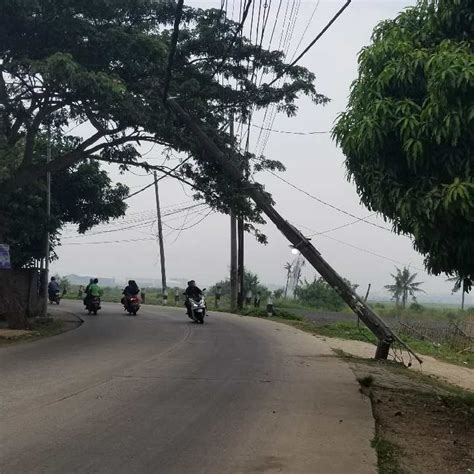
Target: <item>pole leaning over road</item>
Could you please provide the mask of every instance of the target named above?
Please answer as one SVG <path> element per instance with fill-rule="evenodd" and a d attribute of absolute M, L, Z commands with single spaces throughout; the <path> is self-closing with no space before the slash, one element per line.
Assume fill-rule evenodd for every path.
<path fill-rule="evenodd" d="M 340 296 L 374 334 L 378 338 L 378 342 L 375 359 L 386 359 L 393 341 L 402 342 L 385 323 L 355 292 L 333 268 L 325 260 L 320 253 L 300 231 L 282 217 L 273 207 L 271 197 L 263 191 L 262 186 L 256 183 L 245 182 L 249 197 L 254 201 L 257 206 L 277 227 L 283 234 Z M 235 165 L 233 160 L 229 160 L 206 134 L 198 123 L 173 99 L 166 102 L 170 108 L 183 122 L 195 136 L 206 151 L 208 157 L 218 163 L 231 180 L 242 183 L 243 179 L 240 171 Z M 421 361 L 412 350 L 411 352 L 421 363 Z"/>
<path fill-rule="evenodd" d="M 159 195 L 158 184 L 158 180 L 157 175 L 155 170 L 154 175 L 154 181 L 157 215 L 158 239 L 160 256 L 161 270 L 162 289 L 163 303 L 166 304 L 167 302 L 167 284 L 166 280 L 165 259 L 163 237 L 162 224 L 160 204 Z"/>

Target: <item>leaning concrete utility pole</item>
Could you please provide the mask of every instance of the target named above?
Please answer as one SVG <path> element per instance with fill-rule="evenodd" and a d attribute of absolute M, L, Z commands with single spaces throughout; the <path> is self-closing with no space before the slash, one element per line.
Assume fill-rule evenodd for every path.
<path fill-rule="evenodd" d="M 387 359 L 391 344 L 396 340 L 402 342 L 385 323 L 355 292 L 333 268 L 325 260 L 320 253 L 302 233 L 279 214 L 273 206 L 271 198 L 258 183 L 251 183 L 246 180 L 245 185 L 248 190 L 248 196 L 254 201 L 256 205 L 277 227 L 290 242 L 318 272 L 325 280 L 340 296 L 374 334 L 378 339 L 378 343 L 375 356 L 376 359 Z M 229 177 L 236 182 L 242 183 L 243 179 L 242 174 L 234 162 L 224 155 L 217 146 L 204 132 L 199 124 L 174 99 L 170 99 L 165 102 L 170 108 L 182 121 L 194 135 L 206 152 L 208 157 L 216 162 Z M 413 355 L 421 362 L 414 352 L 410 350 Z"/>
<path fill-rule="evenodd" d="M 158 237 L 160 255 L 161 269 L 162 290 L 163 304 L 167 304 L 167 285 L 166 280 L 165 259 L 163 239 L 162 222 L 161 217 L 160 200 L 159 202 L 158 180 L 156 170 L 154 173 L 154 181 L 157 215 Z"/>

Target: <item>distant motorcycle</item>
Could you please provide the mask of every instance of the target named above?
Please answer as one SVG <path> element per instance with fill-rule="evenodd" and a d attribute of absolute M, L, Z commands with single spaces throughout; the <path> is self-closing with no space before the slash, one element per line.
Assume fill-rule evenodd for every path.
<path fill-rule="evenodd" d="M 101 308 L 100 305 L 100 298 L 95 296 L 90 296 L 86 301 L 86 308 L 88 312 L 89 316 L 91 314 L 97 315 L 98 310 Z"/>
<path fill-rule="evenodd" d="M 60 303 L 61 297 L 61 293 L 58 291 L 57 291 L 53 293 L 49 293 L 49 300 L 50 304 L 56 303 L 58 306 Z"/>
<path fill-rule="evenodd" d="M 188 313 L 188 317 L 194 321 L 199 324 L 204 324 L 204 318 L 206 317 L 207 309 L 206 303 L 203 295 L 201 294 L 200 296 L 193 298 L 187 298 L 187 301 L 190 306 L 190 310 Z"/>
<path fill-rule="evenodd" d="M 125 311 L 126 311 L 131 315 L 132 315 L 136 316 L 138 311 L 140 307 L 140 301 L 137 295 L 133 296 L 125 297 L 124 304 Z"/>

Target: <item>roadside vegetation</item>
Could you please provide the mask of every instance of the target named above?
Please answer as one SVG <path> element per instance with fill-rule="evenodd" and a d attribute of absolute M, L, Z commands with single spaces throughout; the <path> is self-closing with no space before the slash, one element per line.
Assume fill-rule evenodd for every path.
<path fill-rule="evenodd" d="M 60 334 L 65 331 L 65 325 L 64 321 L 49 318 L 42 321 L 36 320 L 31 320 L 29 323 L 29 327 L 28 331 L 24 331 L 18 332 L 18 335 L 10 335 L 0 336 L 0 347 L 12 345 L 19 343 L 28 342 Z"/>

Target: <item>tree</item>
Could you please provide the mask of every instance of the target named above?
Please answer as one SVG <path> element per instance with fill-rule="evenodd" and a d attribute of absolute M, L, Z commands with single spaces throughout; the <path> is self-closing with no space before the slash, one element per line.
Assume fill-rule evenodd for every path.
<path fill-rule="evenodd" d="M 0 196 L 26 185 L 45 175 L 47 170 L 55 173 L 88 159 L 118 163 L 125 169 L 131 166 L 152 167 L 140 155 L 138 145 L 147 142 L 163 145 L 192 156 L 174 176 L 191 183 L 198 190 L 196 194 L 222 213 L 235 208 L 246 217 L 248 227 L 264 221 L 255 207 L 246 197 L 241 183 L 228 179 L 219 166 L 207 158 L 200 143 L 185 132 L 182 120 L 171 114 L 163 98 L 163 87 L 166 80 L 171 30 L 175 14 L 175 3 L 150 0 L 90 0 L 86 1 L 60 0 L 4 0 L 0 5 Z M 295 101 L 299 94 L 307 94 L 316 103 L 324 103 L 328 99 L 316 92 L 313 74 L 298 65 L 286 69 L 282 52 L 265 50 L 237 33 L 237 24 L 224 18 L 222 10 L 204 10 L 185 7 L 183 14 L 168 95 L 177 98 L 201 123 L 205 131 L 211 133 L 217 145 L 228 151 L 230 159 L 236 159 L 235 143 L 224 130 L 230 112 L 245 122 L 251 112 L 271 104 L 291 116 L 296 112 Z M 47 165 L 33 160 L 35 141 L 49 123 L 67 137 L 67 129 L 79 123 L 89 123 L 92 133 Z M 281 163 L 247 155 L 244 164 L 246 174 L 256 169 L 283 169 Z M 250 79 L 264 71 L 273 75 L 284 71 L 281 85 L 272 86 Z M 166 166 L 156 167 L 164 172 L 171 171 Z"/>
<path fill-rule="evenodd" d="M 466 280 L 461 277 L 458 275 L 448 279 L 447 281 L 452 282 L 454 282 L 454 285 L 451 291 L 453 293 L 452 294 L 457 292 L 461 289 L 461 310 L 464 310 L 465 302 L 465 293 L 467 293 L 466 284 Z"/>
<path fill-rule="evenodd" d="M 0 214 L 5 225 L 2 231 L 2 238 L 9 242 L 11 247 L 11 259 L 14 267 L 21 267 L 44 257 L 46 231 L 49 230 L 52 254 L 54 259 L 56 246 L 60 244 L 60 233 L 65 224 L 76 224 L 79 232 L 84 233 L 96 225 L 124 215 L 127 208 L 124 198 L 128 195 L 128 187 L 121 184 L 113 185 L 107 174 L 100 166 L 99 162 L 88 160 L 55 173 L 51 186 L 51 219 L 47 222 L 45 201 L 46 197 L 45 183 L 41 181 L 28 184 L 19 189 L 7 194 L 0 202 Z M 52 157 L 73 146 L 55 136 L 52 147 Z M 36 145 L 32 160 L 34 162 L 40 161 L 45 152 L 45 143 L 41 136 Z"/>
<path fill-rule="evenodd" d="M 284 268 L 286 271 L 286 283 L 284 292 L 284 296 L 285 298 L 287 297 L 288 287 L 292 269 L 292 264 L 289 262 L 287 262 L 284 267 Z"/>
<path fill-rule="evenodd" d="M 317 278 L 315 277 L 312 282 L 309 282 L 305 279 L 303 284 L 295 289 L 295 295 L 304 304 L 321 309 L 325 309 L 333 311 L 339 311 L 344 308 L 345 304 L 341 297 L 337 293 L 322 277 Z M 351 286 L 355 286 L 348 282 L 346 282 Z"/>
<path fill-rule="evenodd" d="M 416 301 L 416 293 L 425 291 L 418 287 L 424 282 L 416 282 L 414 281 L 417 276 L 416 273 L 411 274 L 409 268 L 405 267 L 401 270 L 396 266 L 397 274 L 390 274 L 394 279 L 394 284 L 385 285 L 385 287 L 392 295 L 392 299 L 396 300 L 396 305 L 399 306 L 401 301 L 402 308 L 405 308 L 409 295 L 415 303 Z"/>
<path fill-rule="evenodd" d="M 474 273 L 474 187 L 473 177 L 474 161 L 473 142 L 474 111 L 473 104 L 474 67 L 472 23 L 473 19 L 472 3 L 465 0 L 422 0 L 414 7 L 406 10 L 393 20 L 382 21 L 374 30 L 371 45 L 363 49 L 359 56 L 359 78 L 353 83 L 347 109 L 339 118 L 333 132 L 346 157 L 346 165 L 350 179 L 354 180 L 362 201 L 369 209 L 380 213 L 393 224 L 394 231 L 412 236 L 414 248 L 424 255 L 426 268 L 433 274 L 459 274 L 470 288 Z"/>
<path fill-rule="evenodd" d="M 267 294 L 269 291 L 267 287 L 261 283 L 258 275 L 244 268 L 244 292 L 251 291 L 253 295 L 260 293 L 263 295 Z M 231 292 L 230 282 L 229 278 L 216 283 L 208 290 L 211 294 L 215 293 L 216 288 L 219 286 L 221 287 L 221 296 L 230 296 Z"/>

